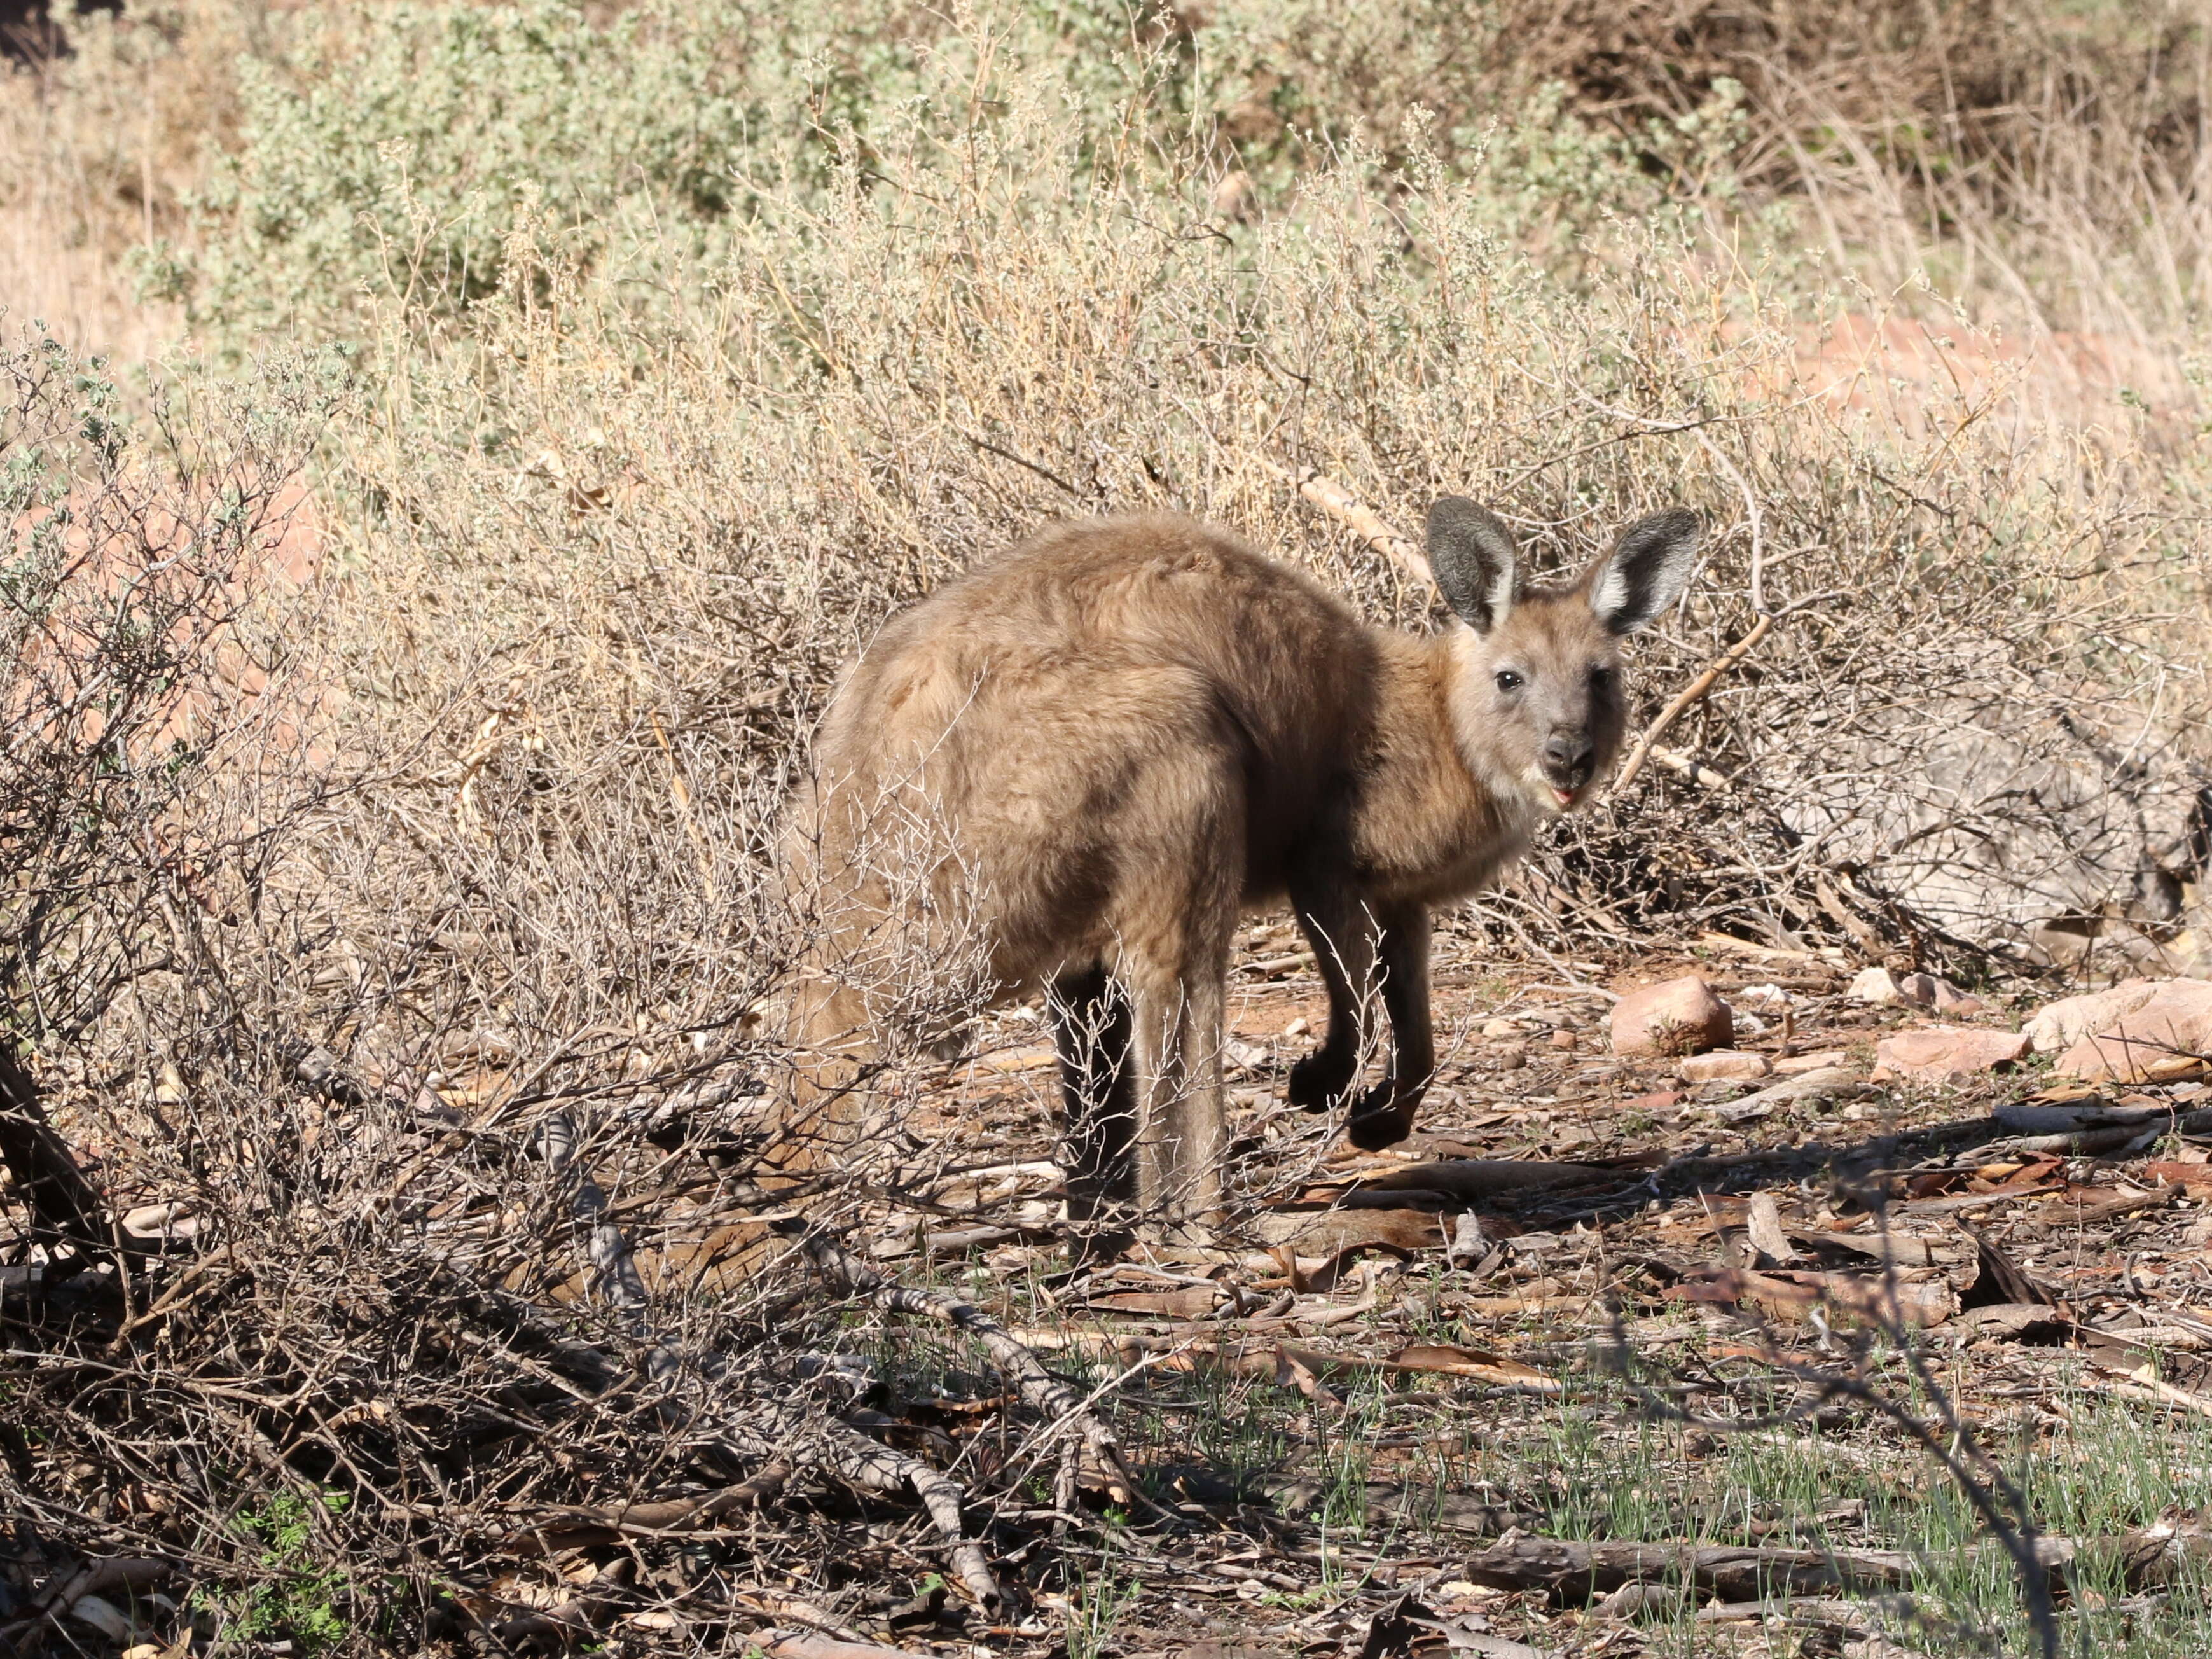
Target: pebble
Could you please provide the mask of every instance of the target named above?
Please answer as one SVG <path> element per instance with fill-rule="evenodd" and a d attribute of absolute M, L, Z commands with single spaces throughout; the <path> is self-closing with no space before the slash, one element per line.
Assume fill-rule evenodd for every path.
<path fill-rule="evenodd" d="M 1773 1068 L 1766 1056 L 1754 1052 L 1723 1049 L 1684 1057 L 1676 1066 L 1677 1073 L 1687 1083 L 1702 1083 L 1720 1079 L 1756 1080 L 1768 1076 Z"/>

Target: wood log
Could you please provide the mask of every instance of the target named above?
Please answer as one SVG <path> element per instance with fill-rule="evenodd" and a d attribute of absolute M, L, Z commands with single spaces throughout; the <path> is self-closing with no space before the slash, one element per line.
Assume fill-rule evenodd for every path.
<path fill-rule="evenodd" d="M 1885 1590 L 1904 1586 L 1911 1572 L 1911 1557 L 1901 1552 L 1830 1553 L 1814 1550 L 1705 1546 L 1686 1543 L 1572 1542 L 1527 1537 L 1493 1546 L 1472 1556 L 1458 1575 L 1477 1584 L 1507 1589 L 1542 1589 L 1556 1606 L 1580 1606 L 1632 1582 L 1687 1581 L 1700 1593 L 1729 1601 L 1754 1601 L 1776 1595 L 1802 1595 L 1838 1589 Z"/>
<path fill-rule="evenodd" d="M 1683 1540 L 1650 1542 L 1583 1542 L 1519 1537 L 1475 1553 L 1456 1573 L 1473 1583 L 1502 1589 L 1542 1589 L 1555 1606 L 1579 1606 L 1634 1583 L 1681 1583 L 1725 1602 L 1752 1603 L 1781 1595 L 1796 1598 L 1822 1592 L 1893 1590 L 1908 1585 L 1915 1571 L 1914 1558 L 1905 1552 L 1879 1550 L 1838 1551 L 1703 1545 Z M 2136 1533 L 2089 1539 L 2046 1535 L 2034 1540 L 2035 1559 L 2057 1581 L 2086 1566 L 2112 1569 L 2130 1591 L 2160 1585 L 2212 1559 L 2212 1531 L 2163 1522 Z M 1986 1540 L 1970 1547 L 1978 1553 L 2002 1547 Z"/>

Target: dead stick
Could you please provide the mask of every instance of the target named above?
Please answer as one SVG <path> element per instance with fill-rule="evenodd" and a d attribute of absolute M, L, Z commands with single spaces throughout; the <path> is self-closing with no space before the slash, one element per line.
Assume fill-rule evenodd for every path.
<path fill-rule="evenodd" d="M 842 1422 L 826 1419 L 811 1424 L 805 1449 L 830 1471 L 854 1486 L 890 1492 L 910 1488 L 944 1539 L 954 1571 L 985 1609 L 995 1612 L 1002 1604 L 1001 1594 L 980 1545 L 965 1535 L 960 1486 L 939 1469 L 868 1437 Z M 594 1273 L 600 1292 L 630 1320 L 633 1335 L 651 1340 L 647 1298 L 626 1236 L 607 1218 L 605 1194 L 579 1160 L 580 1143 L 574 1120 L 564 1111 L 549 1115 L 539 1127 L 537 1146 L 557 1179 L 576 1181 L 571 1200 L 572 1217 L 588 1228 L 580 1253 Z M 725 1425 L 725 1443 L 741 1455 L 760 1456 L 781 1464 L 789 1452 L 792 1425 L 784 1420 L 769 1432 L 748 1424 Z M 681 1361 L 665 1343 L 655 1343 L 645 1359 L 648 1372 L 663 1378 L 676 1374 Z M 873 1271 L 851 1262 L 860 1273 Z"/>
<path fill-rule="evenodd" d="M 1276 477 L 1294 486 L 1303 498 L 1348 528 L 1374 550 L 1394 561 L 1421 584 L 1433 588 L 1434 575 L 1419 544 L 1401 534 L 1340 483 L 1309 466 L 1289 468 L 1262 457 L 1253 457 L 1256 463 Z"/>
<path fill-rule="evenodd" d="M 702 1531 L 733 1510 L 767 1501 L 779 1495 L 793 1470 L 788 1462 L 774 1461 L 749 1480 L 690 1498 L 605 1506 L 551 1505 L 547 1512 L 576 1526 L 599 1527 L 620 1534 L 650 1536 L 675 1532 Z"/>
<path fill-rule="evenodd" d="M 1614 793 L 1623 793 L 1632 783 L 1649 757 L 1652 746 L 1683 714 L 1710 692 L 1718 681 L 1749 655 L 1771 631 L 1774 617 L 1771 614 L 1760 616 L 1748 633 L 1726 653 L 1714 661 L 1662 710 L 1639 738 L 1613 785 Z"/>
<path fill-rule="evenodd" d="M 849 1425 L 833 1421 L 821 1426 L 818 1443 L 825 1465 L 849 1484 L 889 1492 L 904 1488 L 914 1491 L 947 1545 L 953 1571 L 986 1610 L 995 1612 L 1003 1604 L 1000 1592 L 979 1543 L 966 1537 L 962 1513 L 963 1491 L 956 1482 L 933 1467 L 872 1439 Z"/>

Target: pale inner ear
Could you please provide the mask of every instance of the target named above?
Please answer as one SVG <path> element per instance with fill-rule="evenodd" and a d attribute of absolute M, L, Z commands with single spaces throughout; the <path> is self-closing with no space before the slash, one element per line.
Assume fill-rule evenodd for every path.
<path fill-rule="evenodd" d="M 1589 589 L 1589 601 L 1591 608 L 1601 620 L 1607 621 L 1622 614 L 1626 608 L 1630 596 L 1629 583 L 1617 558 L 1608 557 L 1602 565 Z"/>
<path fill-rule="evenodd" d="M 1601 623 L 1617 635 L 1634 632 L 1650 624 L 1680 598 L 1694 568 L 1703 528 L 1695 514 L 1680 508 L 1648 515 L 1624 529 L 1611 552 L 1592 568 L 1588 578 L 1587 599 Z"/>
<path fill-rule="evenodd" d="M 1427 559 L 1441 594 L 1462 621 L 1478 633 L 1487 634 L 1497 627 L 1514 599 L 1518 554 L 1510 530 L 1495 514 L 1464 496 L 1443 496 L 1431 504 L 1427 520 Z"/>

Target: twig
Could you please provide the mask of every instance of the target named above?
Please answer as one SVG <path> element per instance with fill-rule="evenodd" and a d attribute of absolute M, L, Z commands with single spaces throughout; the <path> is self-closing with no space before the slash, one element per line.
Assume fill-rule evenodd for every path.
<path fill-rule="evenodd" d="M 1946 1472 L 2014 1564 L 2042 1659 L 2058 1659 L 2061 1642 L 2043 1554 L 2043 1542 L 2024 1492 L 1977 1441 L 1926 1362 L 1923 1351 L 1905 1318 L 1894 1259 L 1885 1262 L 1882 1303 L 1875 1310 L 1874 1329 L 1891 1341 L 1934 1409 L 1935 1424 L 1911 1412 L 1858 1376 L 1820 1369 L 1789 1358 L 1761 1327 L 1768 1364 L 1802 1386 L 1802 1396 L 1788 1411 L 1737 1420 L 1707 1417 L 1688 1412 L 1635 1380 L 1629 1362 L 1632 1352 L 1617 1311 L 1613 1316 L 1612 1351 L 1614 1370 L 1647 1411 L 1713 1431 L 1738 1433 L 1796 1425 L 1835 1400 L 1853 1400 L 1887 1417 Z"/>
<path fill-rule="evenodd" d="M 1349 529 L 1371 549 L 1395 562 L 1418 582 L 1434 589 L 1434 575 L 1419 544 L 1398 532 L 1343 486 L 1310 466 L 1286 467 L 1265 457 L 1253 456 L 1255 463 L 1295 488 L 1302 497 Z"/>
<path fill-rule="evenodd" d="M 747 1410 L 765 1421 L 740 1419 L 719 1425 L 724 1448 L 739 1456 L 766 1460 L 770 1468 L 787 1468 L 793 1458 L 805 1458 L 860 1490 L 914 1492 L 945 1540 L 954 1571 L 981 1607 L 994 1611 L 1002 1604 L 1001 1593 L 979 1544 L 965 1534 L 960 1486 L 940 1471 L 827 1416 L 807 1401 L 747 1401 Z M 570 1212 L 586 1230 L 581 1248 L 598 1289 L 628 1320 L 633 1334 L 652 1345 L 644 1362 L 649 1376 L 664 1382 L 678 1376 L 682 1358 L 665 1343 L 654 1342 L 647 1320 L 648 1301 L 627 1238 L 608 1218 L 605 1194 L 578 1162 L 579 1141 L 574 1123 L 567 1113 L 553 1113 L 539 1127 L 537 1146 L 556 1178 L 577 1180 Z M 908 1291 L 912 1304 L 892 1293 L 878 1297 L 885 1306 L 908 1311 L 934 1311 L 930 1304 L 945 1300 Z M 701 1370 L 714 1376 L 724 1362 L 714 1355 Z M 874 1274 L 885 1293 L 902 1291 Z"/>
<path fill-rule="evenodd" d="M 1707 695 L 1723 677 L 1752 653 L 1771 631 L 1775 619 L 1771 613 L 1760 615 L 1743 639 L 1717 659 L 1671 702 L 1642 733 L 1613 786 L 1615 793 L 1623 793 L 1633 783 L 1650 756 L 1653 745 L 1684 713 Z"/>

